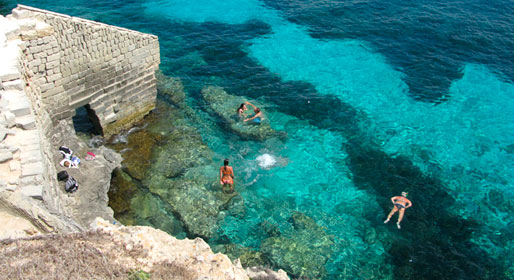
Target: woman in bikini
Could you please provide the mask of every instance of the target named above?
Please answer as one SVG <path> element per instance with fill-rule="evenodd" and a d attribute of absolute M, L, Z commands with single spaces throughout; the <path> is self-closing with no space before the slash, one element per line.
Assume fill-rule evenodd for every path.
<path fill-rule="evenodd" d="M 247 116 L 245 112 L 247 109 L 246 103 L 242 103 L 238 109 L 237 108 L 237 113 L 240 117 L 245 118 Z"/>
<path fill-rule="evenodd" d="M 394 205 L 394 207 L 389 214 L 387 218 L 384 222 L 385 223 L 389 222 L 391 217 L 398 211 L 399 215 L 397 223 L 396 222 L 398 230 L 399 229 L 401 228 L 400 223 L 402 220 L 404 215 L 405 209 L 410 207 L 412 206 L 412 202 L 408 199 L 407 198 L 408 193 L 407 192 L 403 192 L 402 191 L 401 196 L 395 196 L 391 198 L 391 200 Z"/>
<path fill-rule="evenodd" d="M 233 180 L 234 176 L 233 168 L 229 165 L 229 160 L 225 158 L 224 162 L 224 166 L 220 167 L 220 184 L 224 187 L 228 186 L 231 193 L 234 189 L 234 184 Z"/>

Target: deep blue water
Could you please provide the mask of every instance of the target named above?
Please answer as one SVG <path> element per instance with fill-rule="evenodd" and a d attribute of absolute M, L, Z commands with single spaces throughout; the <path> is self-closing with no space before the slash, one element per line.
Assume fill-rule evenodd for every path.
<path fill-rule="evenodd" d="M 51 3 L 23 2 L 33 6 L 122 26 L 159 35 L 161 50 L 161 68 L 166 75 L 182 78 L 191 105 L 208 125 L 199 127 L 216 163 L 229 155 L 237 176 L 238 189 L 245 201 L 247 211 L 244 217 L 228 214 L 221 224 L 219 237 L 209 243 L 229 242 L 258 249 L 264 236 L 256 230 L 263 221 L 276 225 L 286 235 L 290 232 L 287 214 L 294 210 L 308 214 L 334 238 L 333 252 L 325 265 L 329 279 L 508 279 L 514 277 L 514 208 L 512 183 L 514 178 L 514 84 L 514 26 L 512 1 L 416 1 L 260 1 L 254 0 L 202 1 L 87 1 L 55 1 Z M 274 128 L 288 133 L 287 142 L 269 141 L 262 143 L 240 140 L 218 125 L 205 112 L 199 92 L 203 85 L 221 85 L 228 93 L 255 99 L 261 103 Z M 400 232 L 393 225 L 381 223 L 390 208 L 389 198 L 407 189 L 415 206 L 408 210 Z M 256 159 L 264 153 L 273 156 L 280 164 L 270 169 L 261 168 Z M 205 172 L 216 178 L 217 165 Z M 2 1 L 0 6 L 15 6 L 13 1 Z M 369 242 L 370 232 L 375 232 L 378 238 Z"/>

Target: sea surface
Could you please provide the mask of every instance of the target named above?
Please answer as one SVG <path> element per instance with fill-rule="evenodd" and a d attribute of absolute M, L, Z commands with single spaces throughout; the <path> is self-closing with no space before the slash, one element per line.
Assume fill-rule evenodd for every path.
<path fill-rule="evenodd" d="M 374 1 L 370 0 L 235 0 L 77 1 L 16 1 L 2 0 L 0 10 L 5 15 L 19 3 L 159 35 L 161 51 L 161 69 L 166 76 L 180 78 L 184 86 L 187 102 L 201 121 L 193 124 L 212 153 L 213 166 L 204 172 L 215 181 L 224 158 L 229 158 L 236 174 L 236 189 L 245 202 L 245 215 L 228 213 L 217 224 L 218 238 L 209 239 L 210 245 L 235 244 L 259 251 L 267 236 L 260 229 L 264 223 L 273 225 L 284 237 L 292 232 L 291 213 L 301 213 L 313 219 L 329 238 L 331 252 L 324 256 L 324 273 L 312 278 L 337 279 L 514 279 L 514 3 L 510 0 L 481 1 L 469 0 Z M 207 111 L 200 90 L 207 85 L 222 87 L 227 93 L 259 102 L 273 129 L 287 133 L 286 140 L 253 141 L 237 138 Z M 389 198 L 407 190 L 414 207 L 407 209 L 401 230 L 395 227 L 396 215 L 388 225 L 383 222 L 392 205 Z M 269 266 L 286 269 L 294 278 L 291 267 L 281 267 L 282 262 L 274 261 Z M 315 247 L 317 236 L 311 236 L 303 241 Z M 190 237 L 187 232 L 171 232 L 181 238 Z M 141 220 L 139 224 L 159 224 Z"/>

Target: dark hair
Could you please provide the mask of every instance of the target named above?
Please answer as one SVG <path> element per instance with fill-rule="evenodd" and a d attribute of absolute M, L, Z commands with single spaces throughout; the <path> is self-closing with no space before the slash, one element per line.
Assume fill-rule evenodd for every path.
<path fill-rule="evenodd" d="M 259 113 L 261 111 L 260 108 L 255 108 L 254 112 L 257 113 Z"/>
<path fill-rule="evenodd" d="M 238 114 L 240 109 L 241 110 L 244 108 L 245 104 L 246 103 L 242 103 L 238 109 L 237 108 L 237 112 Z"/>
<path fill-rule="evenodd" d="M 225 159 L 224 162 L 224 170 L 226 170 L 228 165 L 229 165 L 229 159 Z"/>

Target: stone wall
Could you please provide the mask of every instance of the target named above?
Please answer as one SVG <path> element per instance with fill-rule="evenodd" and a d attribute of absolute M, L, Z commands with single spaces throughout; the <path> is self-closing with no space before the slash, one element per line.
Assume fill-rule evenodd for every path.
<path fill-rule="evenodd" d="M 106 137 L 132 125 L 154 108 L 156 93 L 155 71 L 159 63 L 159 44 L 155 36 L 19 5 L 8 17 L 0 16 L 0 106 L 0 217 L 16 217 L 28 219 L 41 232 L 84 230 L 96 216 L 113 221 L 112 211 L 107 205 L 108 199 L 107 194 L 112 170 L 120 165 L 121 157 L 106 148 L 94 149 L 89 147 L 75 136 L 72 118 L 76 109 L 84 105 L 97 120 Z M 60 145 L 70 146 L 82 160 L 88 150 L 97 154 L 96 160 L 89 162 L 83 160 L 79 169 L 68 169 L 69 173 L 79 181 L 79 191 L 73 194 L 64 193 L 63 184 L 56 181 L 56 173 L 64 168 L 58 165 L 62 157 L 57 150 Z"/>
<path fill-rule="evenodd" d="M 74 116 L 76 108 L 87 105 L 89 111 L 97 116 L 104 136 L 108 137 L 128 127 L 135 121 L 140 119 L 154 108 L 156 93 L 156 80 L 155 73 L 160 62 L 158 38 L 155 36 L 91 21 L 20 5 L 12 11 L 12 16 L 22 22 L 21 38 L 25 46 L 24 51 L 26 66 L 26 79 L 33 87 L 32 100 L 37 107 L 45 106 L 52 123 Z M 47 126 L 52 124 L 44 119 L 43 123 Z"/>

